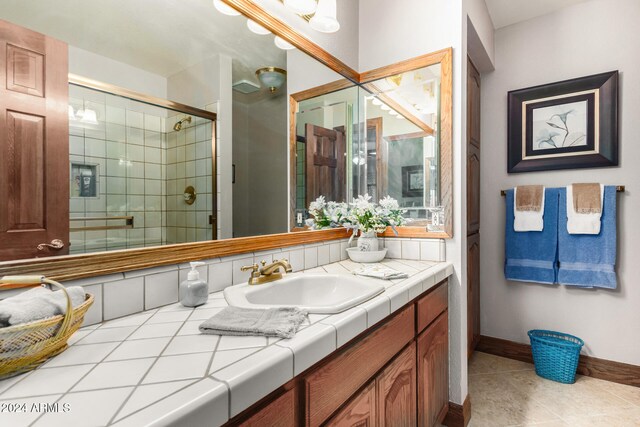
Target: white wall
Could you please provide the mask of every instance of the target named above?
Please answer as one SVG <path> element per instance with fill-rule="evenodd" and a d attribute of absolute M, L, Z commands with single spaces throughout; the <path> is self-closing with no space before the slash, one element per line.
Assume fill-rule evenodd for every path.
<path fill-rule="evenodd" d="M 450 345 L 450 401 L 461 404 L 467 395 L 466 310 L 466 274 L 464 266 L 462 215 L 466 198 L 464 194 L 463 180 L 459 178 L 465 176 L 464 154 L 461 149 L 462 133 L 462 104 L 460 98 L 463 86 L 462 51 L 462 0 L 402 0 L 391 2 L 383 0 L 360 0 L 359 47 L 359 71 L 366 71 L 449 47 L 454 47 L 453 56 L 453 91 L 454 95 L 453 110 L 453 210 L 454 238 L 447 241 L 446 253 L 448 261 L 453 263 L 455 271 L 450 280 L 449 313 Z"/>
<path fill-rule="evenodd" d="M 584 353 L 597 357 L 640 365 L 640 349 L 638 332 L 640 325 L 640 264 L 636 259 L 640 237 L 640 224 L 637 219 L 640 205 L 635 186 L 640 182 L 637 161 L 640 157 L 640 146 L 636 140 L 640 110 L 640 57 L 637 44 L 640 3 L 636 0 L 592 0 L 537 18 L 497 30 L 495 37 L 495 71 L 482 77 L 482 103 L 481 246 L 481 334 L 527 343 L 527 330 L 535 328 L 552 329 L 577 335 L 585 340 Z M 618 289 L 614 291 L 573 289 L 561 286 L 547 286 L 505 281 L 503 274 L 504 250 L 504 202 L 498 191 L 520 184 L 541 184 L 552 186 L 596 180 L 608 184 L 627 184 L 628 192 L 618 195 Z M 507 175 L 506 171 L 507 155 L 507 91 L 608 71 L 620 69 L 620 166 L 612 168 L 584 169 Z"/>
<path fill-rule="evenodd" d="M 125 88 L 145 94 L 151 95 L 165 99 L 167 98 L 167 79 L 161 76 L 103 56 L 69 45 L 69 72 L 78 75 Z"/>

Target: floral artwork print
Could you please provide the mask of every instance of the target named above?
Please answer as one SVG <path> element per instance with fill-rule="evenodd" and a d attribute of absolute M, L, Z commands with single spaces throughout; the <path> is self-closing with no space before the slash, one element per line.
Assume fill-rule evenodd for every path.
<path fill-rule="evenodd" d="M 534 151 L 574 147 L 583 146 L 587 144 L 587 101 L 571 103 L 533 109 L 533 130 L 534 142 L 532 147 Z"/>

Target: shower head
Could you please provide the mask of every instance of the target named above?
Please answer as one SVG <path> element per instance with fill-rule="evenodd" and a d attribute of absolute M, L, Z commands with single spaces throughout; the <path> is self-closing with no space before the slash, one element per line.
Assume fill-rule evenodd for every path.
<path fill-rule="evenodd" d="M 173 127 L 173 128 L 175 131 L 179 131 L 183 128 L 182 127 L 183 122 L 191 123 L 192 119 L 192 117 L 190 116 L 188 116 L 183 119 L 177 122 Z"/>

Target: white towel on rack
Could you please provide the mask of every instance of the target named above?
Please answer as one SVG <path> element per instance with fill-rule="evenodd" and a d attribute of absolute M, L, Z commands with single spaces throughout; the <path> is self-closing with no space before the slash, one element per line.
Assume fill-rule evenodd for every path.
<path fill-rule="evenodd" d="M 538 231 L 542 231 L 544 226 L 543 216 L 545 205 L 546 188 L 543 188 L 543 195 L 540 210 L 538 211 L 519 211 L 517 210 L 515 201 L 517 196 L 517 187 L 514 187 L 514 231 L 519 232 Z"/>
<path fill-rule="evenodd" d="M 600 189 L 601 213 L 576 213 L 573 200 L 573 185 L 566 186 L 566 200 L 567 222 L 567 230 L 569 234 L 580 234 L 597 235 L 600 233 L 602 212 L 604 197 L 604 185 L 600 184 Z"/>

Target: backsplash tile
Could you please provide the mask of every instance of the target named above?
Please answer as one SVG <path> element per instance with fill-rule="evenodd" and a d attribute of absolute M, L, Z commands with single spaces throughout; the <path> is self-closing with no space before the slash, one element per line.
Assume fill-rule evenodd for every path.
<path fill-rule="evenodd" d="M 126 279 L 110 283 L 104 287 L 103 292 L 104 303 L 103 314 L 104 320 L 107 320 L 143 311 L 144 307 L 144 277 L 137 277 L 139 278 Z"/>
<path fill-rule="evenodd" d="M 165 272 L 156 274 L 152 274 L 144 277 L 145 310 L 173 303 L 178 301 L 178 293 L 179 279 L 178 270 Z"/>

